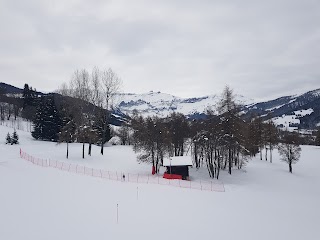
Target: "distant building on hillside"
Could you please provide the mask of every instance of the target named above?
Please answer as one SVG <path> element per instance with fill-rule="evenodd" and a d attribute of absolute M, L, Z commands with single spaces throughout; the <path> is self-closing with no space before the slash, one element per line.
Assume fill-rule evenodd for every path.
<path fill-rule="evenodd" d="M 177 157 L 173 157 L 165 158 L 163 161 L 163 166 L 166 167 L 166 171 L 163 176 L 164 178 L 169 179 L 178 179 L 189 180 L 189 166 L 192 166 L 192 160 L 190 156 L 175 156 Z"/>

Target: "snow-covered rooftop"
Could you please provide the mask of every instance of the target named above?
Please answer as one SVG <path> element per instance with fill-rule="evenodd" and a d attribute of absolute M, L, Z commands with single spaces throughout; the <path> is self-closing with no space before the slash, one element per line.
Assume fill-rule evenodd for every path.
<path fill-rule="evenodd" d="M 191 156 L 177 156 L 175 157 L 165 158 L 163 161 L 163 166 L 192 166 L 192 161 Z"/>

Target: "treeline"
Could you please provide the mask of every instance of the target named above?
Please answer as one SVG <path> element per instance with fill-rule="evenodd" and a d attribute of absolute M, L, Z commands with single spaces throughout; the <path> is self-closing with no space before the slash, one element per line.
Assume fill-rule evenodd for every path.
<path fill-rule="evenodd" d="M 82 151 L 82 157 L 85 158 L 85 144 L 88 143 L 88 155 L 91 155 L 92 144 L 96 144 L 101 146 L 100 154 L 104 154 L 104 144 L 111 138 L 110 121 L 110 112 L 113 100 L 121 85 L 121 79 L 110 69 L 102 71 L 95 67 L 90 74 L 86 69 L 75 71 L 69 83 L 64 83 L 56 93 L 38 96 L 35 91 L 26 84 L 24 89 L 23 96 L 24 101 L 23 106 L 23 112 L 27 109 L 31 116 L 25 116 L 33 121 L 33 128 L 32 135 L 35 139 L 67 143 L 67 152 L 66 156 L 68 159 L 69 153 L 69 143 L 74 142 L 79 142 L 83 144 Z"/>
<path fill-rule="evenodd" d="M 272 163 L 272 152 L 278 141 L 278 131 L 272 121 L 263 122 L 260 117 L 254 117 L 248 121 L 244 121 L 241 117 L 240 107 L 236 103 L 232 90 L 226 86 L 222 95 L 222 99 L 216 108 L 218 115 L 213 111 L 208 111 L 206 120 L 200 120 L 188 121 L 184 115 L 175 113 L 165 118 L 151 117 L 144 118 L 136 114 L 132 116 L 131 126 L 133 130 L 132 138 L 134 150 L 138 153 L 138 161 L 149 162 L 155 167 L 157 172 L 163 163 L 164 157 L 175 156 L 181 156 L 192 152 L 193 160 L 197 169 L 204 165 L 208 169 L 209 175 L 213 178 L 219 178 L 220 170 L 227 170 L 231 174 L 233 168 L 241 169 L 248 159 L 260 152 L 261 160 L 263 150 L 265 150 L 265 160 L 267 160 L 267 150 L 269 154 Z"/>
<path fill-rule="evenodd" d="M 13 117 L 15 121 L 19 115 L 20 116 L 23 103 L 22 99 L 14 98 L 7 96 L 6 91 L 5 89 L 0 87 L 0 121 L 9 120 Z"/>

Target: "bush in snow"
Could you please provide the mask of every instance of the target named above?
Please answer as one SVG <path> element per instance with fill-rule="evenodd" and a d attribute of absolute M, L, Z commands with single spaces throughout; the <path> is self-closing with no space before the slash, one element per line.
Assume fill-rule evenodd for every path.
<path fill-rule="evenodd" d="M 15 129 L 14 131 L 11 138 L 11 144 L 19 144 L 19 140 L 18 142 L 19 138 L 19 137 Z"/>
<path fill-rule="evenodd" d="M 6 144 L 11 144 L 11 145 L 15 144 L 19 144 L 19 137 L 15 129 L 12 135 L 12 136 L 8 133 L 6 137 Z"/>
<path fill-rule="evenodd" d="M 9 133 L 8 133 L 6 137 L 6 144 L 11 144 L 11 137 Z"/>
<path fill-rule="evenodd" d="M 112 145 L 121 145 L 121 139 L 117 136 L 115 136 L 111 138 L 108 142 Z"/>

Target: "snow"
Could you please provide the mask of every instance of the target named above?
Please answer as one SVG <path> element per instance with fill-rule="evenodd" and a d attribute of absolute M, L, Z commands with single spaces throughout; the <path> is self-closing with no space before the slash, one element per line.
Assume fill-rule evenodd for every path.
<path fill-rule="evenodd" d="M 300 124 L 300 120 L 299 118 L 304 116 L 309 115 L 314 112 L 314 110 L 310 108 L 308 109 L 304 109 L 296 111 L 294 111 L 294 115 L 283 115 L 280 117 L 278 117 L 272 118 L 273 122 L 280 128 L 284 130 L 293 131 L 298 129 L 298 125 Z M 283 127 L 280 127 L 281 126 Z"/>
<path fill-rule="evenodd" d="M 117 106 L 121 109 L 121 111 L 127 114 L 132 114 L 133 110 L 136 110 L 145 117 L 157 115 L 157 116 L 164 117 L 168 116 L 171 112 L 177 112 L 181 113 L 185 115 L 192 115 L 198 113 L 205 113 L 207 109 L 213 107 L 213 111 L 215 106 L 220 100 L 220 96 L 215 95 L 211 95 L 198 98 L 182 98 L 174 96 L 169 94 L 158 92 L 154 92 L 150 91 L 152 92 L 141 94 L 122 94 L 118 97 L 120 98 L 119 104 L 123 101 L 122 105 Z M 236 95 L 236 97 L 238 104 L 247 104 L 252 103 L 253 100 L 246 98 L 240 95 Z"/>
<path fill-rule="evenodd" d="M 308 115 L 309 115 L 315 111 L 311 108 L 308 109 L 306 109 L 295 111 L 294 110 L 295 115 L 301 117 Z"/>
<path fill-rule="evenodd" d="M 104 157 L 99 155 L 99 148 L 93 148 L 93 156 L 81 160 L 81 144 L 70 144 L 70 159 L 65 159 L 65 145 L 46 142 L 34 141 L 28 132 L 18 130 L 20 145 L 5 146 L 5 136 L 11 128 L 0 125 L 0 149 L 1 153 L 0 168 L 0 227 L 0 239 L 11 240 L 29 239 L 38 240 L 75 239 L 79 240 L 96 239 L 162 239 L 170 237 L 170 239 L 211 239 L 266 240 L 283 239 L 298 240 L 302 239 L 315 240 L 320 239 L 319 224 L 320 209 L 318 205 L 320 201 L 320 163 L 319 158 L 320 148 L 313 146 L 302 146 L 301 160 L 293 168 L 293 174 L 288 173 L 288 166 L 279 160 L 278 154 L 274 151 L 272 164 L 255 158 L 249 162 L 244 170 L 234 170 L 231 176 L 222 171 L 221 179 L 224 183 L 226 192 L 203 191 L 152 184 L 138 184 L 113 181 L 65 172 L 57 169 L 36 166 L 20 158 L 19 151 L 20 147 L 34 156 L 75 163 L 93 167 L 102 167 L 106 169 L 133 172 L 142 174 L 151 172 L 151 166 L 136 163 L 134 151 L 128 146 L 106 146 Z M 193 179 L 206 180 L 209 176 L 205 168 L 197 170 L 191 167 L 190 174 Z"/>
<path fill-rule="evenodd" d="M 320 89 L 316 89 L 316 90 L 311 91 L 314 96 L 316 97 L 320 96 Z"/>
<path fill-rule="evenodd" d="M 300 124 L 300 120 L 298 119 L 296 115 L 284 115 L 280 117 L 271 118 L 277 127 L 284 129 L 283 130 L 293 131 L 297 129 L 299 128 L 296 126 L 293 127 L 289 125 L 295 124 L 296 125 Z M 281 126 L 283 127 L 280 127 Z"/>
<path fill-rule="evenodd" d="M 264 110 L 269 111 L 270 111 L 281 108 L 283 106 L 287 104 L 283 104 L 270 108 Z"/>
<path fill-rule="evenodd" d="M 180 156 L 176 157 L 164 158 L 163 162 L 163 166 L 192 166 L 192 160 L 191 156 Z"/>

